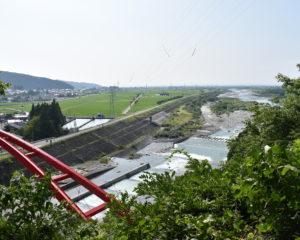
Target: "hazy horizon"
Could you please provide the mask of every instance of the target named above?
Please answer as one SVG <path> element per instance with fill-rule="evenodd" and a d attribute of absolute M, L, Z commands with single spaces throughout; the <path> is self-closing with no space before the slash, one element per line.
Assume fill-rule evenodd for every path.
<path fill-rule="evenodd" d="M 297 76 L 296 64 L 300 62 L 299 54 L 300 50 L 300 34 L 297 28 L 300 18 L 300 2 L 296 0 L 283 1 L 279 0 L 213 0 L 209 1 L 203 0 L 114 0 L 110 1 L 96 0 L 81 1 L 77 0 L 49 0 L 43 1 L 33 0 L 23 1 L 19 0 L 9 1 L 0 0 L 1 13 L 0 23 L 2 34 L 1 40 L 0 70 L 66 81 L 95 83 L 106 86 L 115 85 L 122 87 L 164 86 L 249 86 L 262 85 L 269 86 L 278 85 L 275 76 L 279 73 L 291 76 Z"/>

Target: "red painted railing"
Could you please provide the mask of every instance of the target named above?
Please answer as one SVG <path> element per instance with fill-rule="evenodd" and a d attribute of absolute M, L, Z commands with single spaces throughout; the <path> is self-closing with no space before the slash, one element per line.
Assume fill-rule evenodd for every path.
<path fill-rule="evenodd" d="M 102 211 L 106 208 L 107 203 L 113 200 L 113 199 L 108 193 L 80 174 L 75 171 L 71 168 L 54 157 L 50 155 L 44 151 L 25 141 L 11 134 L 4 131 L 0 130 L 0 146 L 8 152 L 14 157 L 26 168 L 33 174 L 38 176 L 39 178 L 43 178 L 46 172 L 32 160 L 32 157 L 37 157 L 53 167 L 55 169 L 61 172 L 62 174 L 51 179 L 51 190 L 56 193 L 56 198 L 60 201 L 66 200 L 69 204 L 69 207 L 75 210 L 81 217 L 85 219 L 89 219 L 96 214 Z M 93 194 L 94 194 L 104 201 L 104 203 L 84 213 L 77 205 L 61 188 L 57 183 L 63 180 L 69 178 L 73 179 L 77 184 L 82 186 L 87 189 Z M 122 213 L 119 214 L 123 215 Z"/>

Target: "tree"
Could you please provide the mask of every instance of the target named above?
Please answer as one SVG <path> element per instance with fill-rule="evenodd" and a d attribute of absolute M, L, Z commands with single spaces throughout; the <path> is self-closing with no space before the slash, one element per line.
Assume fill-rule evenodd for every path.
<path fill-rule="evenodd" d="M 35 105 L 33 103 L 29 116 L 29 121 L 27 124 L 19 133 L 29 140 L 36 140 L 51 137 L 59 136 L 63 134 L 62 124 L 65 124 L 65 118 L 62 113 L 59 105 L 54 99 L 51 104 L 44 103 Z"/>
<path fill-rule="evenodd" d="M 40 134 L 40 130 L 39 121 L 40 121 L 39 116 L 34 116 L 27 124 L 22 130 L 21 134 L 23 135 L 25 139 L 30 139 L 35 140 L 39 138 Z"/>
<path fill-rule="evenodd" d="M 5 90 L 11 86 L 11 84 L 2 82 L 1 80 L 1 76 L 2 72 L 0 72 L 0 95 L 5 95 Z"/>
<path fill-rule="evenodd" d="M 51 106 L 49 110 L 50 117 L 52 120 L 53 125 L 56 132 L 55 134 L 58 135 L 62 134 L 62 131 L 61 126 L 65 124 L 65 118 L 62 113 L 59 105 L 54 99 L 51 104 Z"/>

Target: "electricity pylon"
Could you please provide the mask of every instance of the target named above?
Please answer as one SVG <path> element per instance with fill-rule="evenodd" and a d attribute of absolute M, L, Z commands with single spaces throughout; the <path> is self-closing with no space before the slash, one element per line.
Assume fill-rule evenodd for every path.
<path fill-rule="evenodd" d="M 114 86 L 110 86 L 110 90 L 109 88 L 110 92 L 110 116 L 111 118 L 115 118 L 115 95 L 116 87 Z"/>

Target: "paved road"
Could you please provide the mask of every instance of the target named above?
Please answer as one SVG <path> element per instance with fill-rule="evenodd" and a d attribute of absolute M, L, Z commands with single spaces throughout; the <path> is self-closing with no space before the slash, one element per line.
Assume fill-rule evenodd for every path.
<path fill-rule="evenodd" d="M 46 145 L 49 145 L 52 141 L 52 143 L 68 139 L 82 134 L 85 133 L 91 132 L 103 127 L 103 126 L 107 126 L 124 120 L 147 112 L 165 105 L 169 104 L 173 102 L 178 101 L 178 99 L 176 99 L 162 104 L 160 105 L 155 106 L 139 111 L 129 114 L 126 116 L 113 119 L 110 121 L 104 124 L 87 129 L 83 130 L 79 132 L 72 133 L 67 135 L 56 138 L 46 139 L 39 141 L 33 142 L 33 146 L 34 145 L 40 148 Z M 190 95 L 179 99 L 181 100 L 196 95 Z"/>

